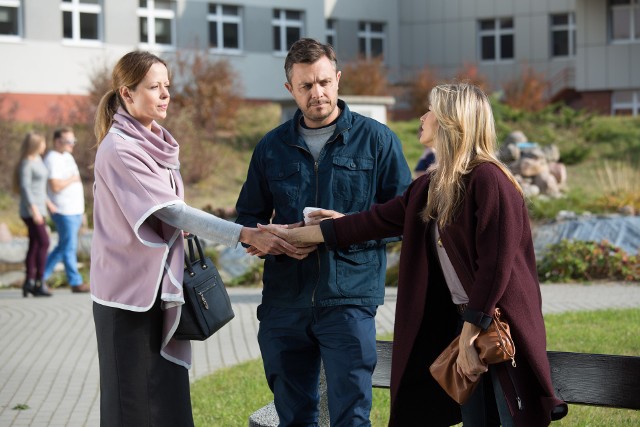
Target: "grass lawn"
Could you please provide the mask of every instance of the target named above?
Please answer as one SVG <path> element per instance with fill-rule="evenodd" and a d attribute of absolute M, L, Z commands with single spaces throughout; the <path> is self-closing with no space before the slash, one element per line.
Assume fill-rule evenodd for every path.
<path fill-rule="evenodd" d="M 196 427 L 245 427 L 251 414 L 271 401 L 273 397 L 265 382 L 260 360 L 255 360 L 227 369 L 219 371 L 195 383 L 192 387 L 193 410 Z M 548 350 L 629 355 L 640 356 L 640 308 L 627 310 L 608 310 L 559 314 L 545 316 L 548 332 Z M 567 427 L 584 427 L 609 426 L 634 427 L 640 425 L 640 411 L 624 410 L 571 405 L 568 417 L 552 425 Z M 388 390 L 374 389 L 374 400 L 371 418 L 373 427 L 387 426 L 389 400 Z M 388 335 L 380 339 L 392 339 Z"/>

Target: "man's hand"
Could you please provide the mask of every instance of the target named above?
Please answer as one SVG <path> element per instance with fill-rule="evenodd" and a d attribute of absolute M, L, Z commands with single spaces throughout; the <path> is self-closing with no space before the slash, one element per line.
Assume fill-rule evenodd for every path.
<path fill-rule="evenodd" d="M 240 236 L 240 241 L 251 246 L 246 250 L 250 255 L 263 256 L 268 254 L 275 255 L 280 255 L 284 254 L 296 259 L 303 259 L 307 257 L 309 253 L 313 252 L 318 247 L 315 245 L 305 245 L 298 247 L 291 244 L 266 230 L 255 228 L 251 228 L 243 227 Z"/>

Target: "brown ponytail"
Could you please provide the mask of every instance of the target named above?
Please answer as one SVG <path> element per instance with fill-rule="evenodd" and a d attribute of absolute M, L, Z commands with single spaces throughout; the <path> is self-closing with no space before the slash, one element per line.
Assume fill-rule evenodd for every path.
<path fill-rule="evenodd" d="M 105 94 L 101 99 L 96 112 L 94 130 L 97 142 L 96 147 L 102 141 L 108 132 L 113 122 L 113 117 L 120 105 L 118 95 L 115 90 L 112 89 L 105 93 Z"/>

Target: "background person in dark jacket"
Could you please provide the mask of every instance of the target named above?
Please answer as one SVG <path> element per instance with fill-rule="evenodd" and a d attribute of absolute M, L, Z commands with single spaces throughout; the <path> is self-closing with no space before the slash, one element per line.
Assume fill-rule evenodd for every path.
<path fill-rule="evenodd" d="M 416 178 L 425 174 L 430 166 L 435 163 L 436 157 L 434 148 L 430 147 L 425 147 L 425 148 L 414 169 L 414 177 Z"/>
<path fill-rule="evenodd" d="M 257 310 L 260 323 L 258 337 L 268 383 L 274 394 L 275 405 L 282 426 L 316 425 L 318 421 L 318 385 L 321 359 L 326 373 L 329 411 L 332 426 L 370 426 L 369 416 L 371 405 L 371 376 L 376 363 L 375 338 L 375 317 L 377 306 L 383 303 L 386 262 L 384 241 L 370 241 L 336 251 L 329 251 L 323 246 L 304 260 L 297 260 L 285 255 L 273 256 L 249 249 L 250 253 L 266 255 L 262 303 Z M 299 107 L 294 118 L 266 134 L 254 151 L 247 177 L 237 203 L 238 223 L 250 227 L 260 223 L 291 224 L 303 220 L 303 209 L 310 206 L 324 208 L 322 216 L 335 217 L 368 209 L 375 203 L 383 203 L 402 193 L 411 181 L 411 175 L 397 137 L 390 129 L 376 121 L 351 112 L 343 101 L 338 99 L 339 72 L 333 48 L 311 39 L 301 39 L 292 45 L 285 62 L 286 86 Z"/>
<path fill-rule="evenodd" d="M 325 242 L 330 247 L 343 247 L 354 242 L 403 234 L 403 242 L 400 261 L 391 375 L 391 415 L 389 426 L 425 426 L 447 426 L 458 423 L 462 417 L 465 427 L 484 426 L 543 426 L 567 414 L 567 405 L 554 396 L 546 350 L 546 337 L 531 233 L 526 205 L 519 186 L 508 170 L 495 156 L 496 140 L 493 116 L 488 100 L 479 88 L 465 84 L 436 86 L 430 94 L 430 111 L 421 117 L 420 143 L 427 146 L 435 144 L 438 158 L 435 168 L 413 182 L 403 195 L 363 213 L 321 222 L 320 227 L 304 227 L 289 230 L 271 227 L 271 231 L 295 244 Z M 460 322 L 462 326 L 458 367 L 467 377 L 481 382 L 469 401 L 460 406 L 445 393 L 430 375 L 428 367 L 460 331 Z M 516 346 L 516 368 L 509 363 L 485 366 L 480 361 L 473 344 L 481 329 L 487 328 L 496 307 L 501 308 Z M 444 258 L 438 258 L 438 245 L 442 245 L 462 286 L 462 291 L 447 281 L 440 266 Z M 467 303 L 456 299 L 465 296 Z"/>

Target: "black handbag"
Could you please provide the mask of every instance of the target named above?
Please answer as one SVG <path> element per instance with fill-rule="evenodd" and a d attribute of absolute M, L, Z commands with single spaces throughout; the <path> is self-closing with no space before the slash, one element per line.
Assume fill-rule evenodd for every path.
<path fill-rule="evenodd" d="M 182 311 L 180 321 L 174 336 L 177 340 L 205 340 L 234 318 L 234 314 L 228 294 L 219 274 L 211 259 L 205 256 L 200 242 L 197 237 L 190 235 L 187 239 L 188 248 L 185 252 L 185 266 L 183 284 L 183 290 L 185 303 L 182 307 Z M 194 243 L 197 250 L 197 259 L 194 247 Z"/>

